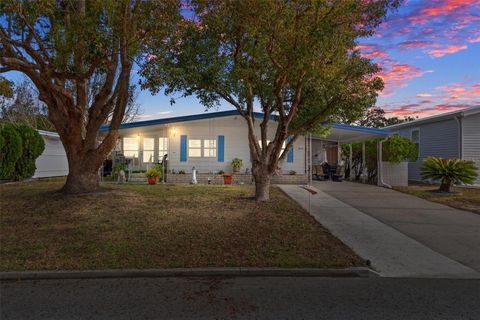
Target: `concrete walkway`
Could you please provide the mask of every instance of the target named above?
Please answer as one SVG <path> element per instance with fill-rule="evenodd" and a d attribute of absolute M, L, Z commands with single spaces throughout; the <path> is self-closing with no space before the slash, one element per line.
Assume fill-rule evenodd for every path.
<path fill-rule="evenodd" d="M 382 276 L 391 277 L 434 277 L 457 278 L 480 278 L 480 273 L 433 250 L 392 227 L 316 188 L 317 194 L 312 194 L 299 186 L 289 185 L 281 185 L 280 188 L 309 211 L 316 220 L 328 229 L 337 237 L 362 257 L 371 261 L 372 265 Z M 376 197 L 382 198 L 381 190 L 379 187 L 379 193 Z"/>

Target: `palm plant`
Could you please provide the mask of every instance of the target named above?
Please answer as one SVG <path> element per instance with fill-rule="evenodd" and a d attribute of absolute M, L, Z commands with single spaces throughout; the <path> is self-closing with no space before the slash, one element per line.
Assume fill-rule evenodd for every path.
<path fill-rule="evenodd" d="M 439 190 L 445 192 L 450 192 L 450 190 L 452 183 L 456 183 L 473 184 L 478 175 L 477 171 L 478 169 L 473 161 L 457 159 L 450 159 L 435 157 L 427 157 L 423 162 L 421 168 L 421 173 L 422 179 L 429 179 L 439 181 L 441 182 Z"/>

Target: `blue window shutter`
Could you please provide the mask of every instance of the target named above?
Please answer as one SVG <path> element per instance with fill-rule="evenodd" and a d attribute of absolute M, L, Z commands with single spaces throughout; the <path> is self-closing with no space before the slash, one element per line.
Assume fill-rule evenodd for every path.
<path fill-rule="evenodd" d="M 225 140 L 223 135 L 219 135 L 218 138 L 218 162 L 224 162 L 224 146 Z"/>
<path fill-rule="evenodd" d="M 293 144 L 288 152 L 287 157 L 287 162 L 289 163 L 293 163 L 294 161 L 294 146 Z M 288 142 L 290 142 L 293 138 L 294 137 L 290 136 L 288 138 Z"/>
<path fill-rule="evenodd" d="M 185 135 L 181 135 L 180 140 L 180 162 L 186 162 L 187 160 L 187 136 Z"/>

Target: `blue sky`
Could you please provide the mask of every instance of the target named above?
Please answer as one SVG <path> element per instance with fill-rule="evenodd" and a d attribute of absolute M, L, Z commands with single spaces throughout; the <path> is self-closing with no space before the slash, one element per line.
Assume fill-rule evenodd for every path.
<path fill-rule="evenodd" d="M 480 104 L 480 0 L 407 0 L 399 10 L 391 14 L 374 37 L 361 41 L 359 48 L 362 54 L 375 60 L 384 69 L 381 73 L 386 85 L 378 100 L 377 105 L 385 109 L 389 116 L 426 116 L 461 109 Z M 137 102 L 141 105 L 142 114 L 138 115 L 137 120 L 142 120 L 201 113 L 206 109 L 193 97 L 176 99 L 176 103 L 171 107 L 169 97 L 160 92 L 153 97 L 148 91 L 140 91 Z M 224 102 L 218 110 L 228 110 L 233 108 Z M 18 80 L 18 75 L 10 73 L 7 77 Z M 139 80 L 135 74 L 133 80 Z"/>

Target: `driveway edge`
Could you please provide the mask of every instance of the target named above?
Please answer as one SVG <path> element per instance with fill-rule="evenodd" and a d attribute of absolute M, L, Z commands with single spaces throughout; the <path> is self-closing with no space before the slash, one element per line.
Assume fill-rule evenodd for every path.
<path fill-rule="evenodd" d="M 364 278 L 377 277 L 380 275 L 373 270 L 365 267 L 354 267 L 356 268 L 336 269 L 298 268 L 186 268 L 164 269 L 143 269 L 98 270 L 78 271 L 33 271 L 11 272 L 0 272 L 0 280 L 37 280 L 60 279 L 91 279 L 114 278 L 148 278 L 171 277 L 345 277 Z"/>

